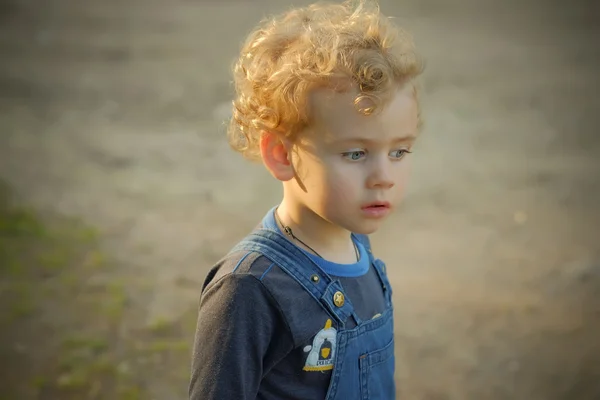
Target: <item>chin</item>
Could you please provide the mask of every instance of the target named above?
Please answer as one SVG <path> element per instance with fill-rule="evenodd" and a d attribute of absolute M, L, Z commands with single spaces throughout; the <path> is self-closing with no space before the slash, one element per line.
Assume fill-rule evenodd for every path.
<path fill-rule="evenodd" d="M 362 229 L 354 230 L 353 233 L 366 235 L 370 235 L 376 233 L 378 230 L 378 228 L 373 228 L 371 229 Z"/>
<path fill-rule="evenodd" d="M 381 226 L 381 222 L 368 222 L 367 223 L 363 223 L 355 224 L 350 231 L 354 232 L 352 233 L 360 234 L 369 235 L 374 233 L 378 231 Z"/>

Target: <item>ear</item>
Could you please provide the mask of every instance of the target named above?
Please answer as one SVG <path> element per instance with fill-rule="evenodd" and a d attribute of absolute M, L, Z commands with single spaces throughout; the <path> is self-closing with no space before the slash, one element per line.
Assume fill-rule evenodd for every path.
<path fill-rule="evenodd" d="M 289 156 L 288 149 L 277 134 L 270 132 L 263 132 L 260 141 L 260 150 L 262 159 L 265 166 L 275 178 L 281 181 L 288 181 L 294 178 L 295 172 Z"/>

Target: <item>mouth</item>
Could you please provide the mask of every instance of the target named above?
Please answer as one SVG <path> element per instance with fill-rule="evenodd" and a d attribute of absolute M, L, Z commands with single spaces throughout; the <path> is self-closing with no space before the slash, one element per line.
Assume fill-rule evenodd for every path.
<path fill-rule="evenodd" d="M 386 202 L 374 202 L 365 205 L 361 207 L 362 212 L 364 217 L 371 219 L 379 219 L 384 218 L 391 212 L 391 208 L 390 203 Z"/>
<path fill-rule="evenodd" d="M 390 203 L 388 202 L 374 202 L 365 205 L 361 207 L 363 210 L 380 210 L 389 209 L 390 207 Z"/>

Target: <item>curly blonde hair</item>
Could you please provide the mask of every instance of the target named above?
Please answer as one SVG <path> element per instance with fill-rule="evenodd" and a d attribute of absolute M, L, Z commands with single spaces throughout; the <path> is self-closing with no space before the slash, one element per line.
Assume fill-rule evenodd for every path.
<path fill-rule="evenodd" d="M 340 83 L 347 88 L 348 84 L 357 89 L 358 94 L 355 101 L 357 111 L 370 115 L 389 98 L 399 84 L 415 80 L 423 70 L 422 63 L 416 52 L 412 39 L 408 33 L 394 26 L 389 19 L 382 15 L 376 2 L 367 0 L 352 1 L 339 4 L 322 3 L 300 8 L 263 21 L 248 37 L 234 68 L 234 80 L 237 96 L 233 103 L 233 112 L 228 131 L 228 141 L 232 148 L 251 160 L 260 160 L 260 137 L 264 131 L 277 132 L 292 141 L 296 140 L 298 133 L 308 126 L 310 121 L 308 100 L 310 91 L 316 88 L 329 88 L 340 90 Z"/>

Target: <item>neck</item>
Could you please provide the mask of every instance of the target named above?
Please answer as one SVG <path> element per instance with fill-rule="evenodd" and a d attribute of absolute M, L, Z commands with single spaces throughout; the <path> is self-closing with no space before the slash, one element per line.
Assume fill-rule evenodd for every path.
<path fill-rule="evenodd" d="M 301 242 L 296 241 L 295 244 L 308 250 L 317 252 L 320 256 L 330 261 L 341 263 L 352 263 L 356 262 L 356 252 L 350 236 L 350 232 L 324 219 L 305 206 L 293 201 L 285 197 L 277 209 L 277 213 L 282 224 L 290 228 L 295 236 L 308 246 L 303 246 Z"/>

